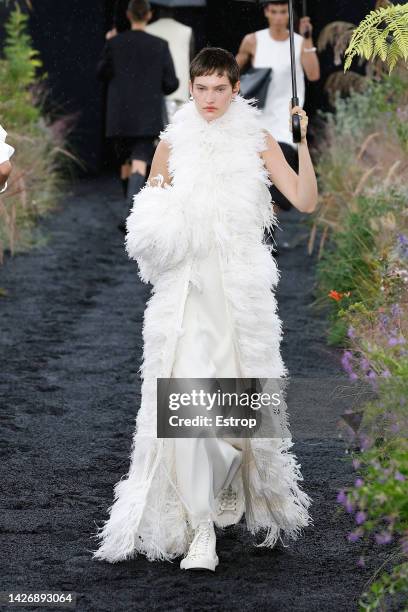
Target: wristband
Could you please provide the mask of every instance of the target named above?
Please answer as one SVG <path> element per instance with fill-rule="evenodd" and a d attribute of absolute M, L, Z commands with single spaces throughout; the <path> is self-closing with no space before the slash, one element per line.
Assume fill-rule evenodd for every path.
<path fill-rule="evenodd" d="M 305 48 L 302 50 L 306 53 L 316 52 L 317 50 L 317 48 L 316 47 L 313 47 L 309 48 Z"/>

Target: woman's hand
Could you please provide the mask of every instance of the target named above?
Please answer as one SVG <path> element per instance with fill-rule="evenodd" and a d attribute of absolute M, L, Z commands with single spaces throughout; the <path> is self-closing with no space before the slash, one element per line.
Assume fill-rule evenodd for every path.
<path fill-rule="evenodd" d="M 290 109 L 289 128 L 292 132 L 292 115 L 297 114 L 301 116 L 300 124 L 301 126 L 301 140 L 304 141 L 306 140 L 308 123 L 308 117 L 306 113 L 300 106 L 296 106 L 292 108 L 290 102 Z"/>

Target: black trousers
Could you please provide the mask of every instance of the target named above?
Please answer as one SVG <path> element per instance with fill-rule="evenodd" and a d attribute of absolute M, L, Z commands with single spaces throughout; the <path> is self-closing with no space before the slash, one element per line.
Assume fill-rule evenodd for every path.
<path fill-rule="evenodd" d="M 286 160 L 296 173 L 298 173 L 298 154 L 294 147 L 284 142 L 277 142 L 281 148 Z M 293 206 L 285 196 L 273 185 L 269 189 L 273 200 L 275 204 L 284 210 L 290 210 Z"/>
<path fill-rule="evenodd" d="M 148 167 L 150 166 L 155 150 L 155 142 L 156 136 L 142 136 L 138 137 L 114 137 L 114 146 L 115 154 L 120 165 L 132 160 L 141 160 L 146 162 Z"/>

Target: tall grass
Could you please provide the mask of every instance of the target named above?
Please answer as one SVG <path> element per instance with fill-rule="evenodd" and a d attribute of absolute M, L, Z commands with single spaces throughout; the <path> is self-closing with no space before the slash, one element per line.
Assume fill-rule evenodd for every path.
<path fill-rule="evenodd" d="M 47 94 L 45 85 L 46 73 L 39 74 L 42 64 L 39 54 L 33 47 L 27 28 L 28 17 L 16 5 L 6 24 L 6 38 L 4 48 L 4 56 L 0 61 L 0 115 L 2 124 L 8 132 L 8 142 L 13 145 L 16 151 L 12 159 L 13 169 L 8 184 L 8 189 L 0 197 L 0 265 L 3 261 L 5 250 L 12 255 L 18 252 L 32 247 L 43 239 L 35 231 L 37 219 L 56 206 L 63 187 L 62 170 L 70 166 L 75 159 L 74 155 L 67 150 L 66 138 L 72 126 L 72 117 L 61 117 L 56 121 L 50 119 L 44 111 Z"/>

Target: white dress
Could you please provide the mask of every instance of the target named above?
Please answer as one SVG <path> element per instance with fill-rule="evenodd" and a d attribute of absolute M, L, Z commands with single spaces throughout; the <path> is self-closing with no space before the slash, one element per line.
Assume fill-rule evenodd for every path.
<path fill-rule="evenodd" d="M 214 247 L 206 258 L 195 261 L 193 275 L 190 283 L 183 316 L 183 332 L 177 345 L 172 374 L 173 378 L 236 378 L 240 377 L 239 364 L 233 340 L 233 331 L 223 288 L 217 253 Z M 216 497 L 222 489 L 230 484 L 241 464 L 242 456 L 239 438 L 201 437 L 199 438 L 175 438 L 175 460 L 178 488 L 193 528 L 197 525 L 198 521 L 211 517 L 216 510 Z"/>

